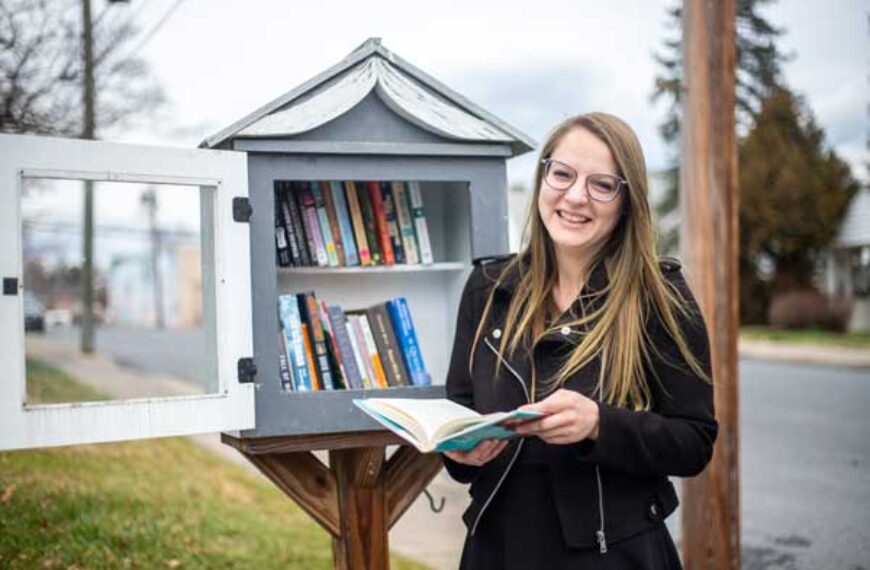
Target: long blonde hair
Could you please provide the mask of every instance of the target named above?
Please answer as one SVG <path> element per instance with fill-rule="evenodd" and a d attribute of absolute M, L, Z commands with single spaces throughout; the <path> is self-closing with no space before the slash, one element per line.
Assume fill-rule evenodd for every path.
<path fill-rule="evenodd" d="M 647 410 L 651 403 L 650 385 L 643 366 L 657 350 L 646 329 L 648 318 L 656 314 L 688 365 L 696 374 L 708 381 L 709 377 L 690 350 L 677 322 L 677 313 L 687 315 L 689 310 L 685 299 L 663 277 L 655 250 L 655 232 L 648 202 L 647 173 L 641 146 L 633 130 L 621 119 L 607 113 L 589 113 L 567 119 L 554 129 L 541 150 L 541 159 L 548 158 L 565 135 L 575 129 L 585 129 L 609 146 L 620 176 L 628 182 L 622 216 L 606 244 L 600 249 L 587 270 L 587 277 L 596 265 L 603 263 L 609 282 L 603 289 L 582 294 L 582 314 L 560 324 L 587 330 L 582 340 L 572 351 L 554 376 L 541 384 L 541 393 L 546 394 L 562 386 L 568 378 L 600 356 L 601 362 L 597 391 L 609 404 Z M 514 270 L 520 275 L 507 311 L 498 350 L 501 355 L 514 354 L 523 344 L 523 339 L 531 339 L 530 347 L 555 329 L 546 324 L 557 272 L 554 244 L 540 217 L 538 202 L 544 170 L 540 159 L 535 170 L 533 192 L 525 227 L 522 252 L 507 263 L 497 279 L 498 285 Z M 496 285 L 490 292 L 473 341 L 469 369 L 473 363 L 473 356 L 491 308 Z M 606 295 L 607 302 L 594 304 L 591 311 L 589 302 Z M 537 378 L 532 368 L 532 394 L 536 394 Z"/>

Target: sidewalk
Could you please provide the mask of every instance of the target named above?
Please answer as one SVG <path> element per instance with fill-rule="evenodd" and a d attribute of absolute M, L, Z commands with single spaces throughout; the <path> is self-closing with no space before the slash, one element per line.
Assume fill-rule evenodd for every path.
<path fill-rule="evenodd" d="M 855 348 L 796 343 L 789 343 L 769 341 L 740 339 L 738 347 L 739 357 L 757 360 L 783 361 L 797 363 L 856 368 L 870 368 L 870 348 Z"/>

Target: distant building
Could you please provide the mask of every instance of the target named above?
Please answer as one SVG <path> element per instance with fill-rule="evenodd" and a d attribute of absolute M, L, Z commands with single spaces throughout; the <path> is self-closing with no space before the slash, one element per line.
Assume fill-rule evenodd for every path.
<path fill-rule="evenodd" d="M 824 287 L 827 293 L 849 299 L 853 304 L 852 312 L 848 327 L 849 331 L 859 331 L 870 332 L 870 185 L 861 189 L 852 199 L 827 257 L 824 280 Z"/>

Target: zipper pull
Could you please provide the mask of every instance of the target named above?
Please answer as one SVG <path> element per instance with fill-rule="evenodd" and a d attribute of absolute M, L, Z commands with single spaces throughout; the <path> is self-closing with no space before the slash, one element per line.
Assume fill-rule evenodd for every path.
<path fill-rule="evenodd" d="M 607 554 L 607 545 L 605 535 L 605 533 L 601 530 L 596 531 L 597 542 L 599 543 L 600 553 L 603 554 Z"/>

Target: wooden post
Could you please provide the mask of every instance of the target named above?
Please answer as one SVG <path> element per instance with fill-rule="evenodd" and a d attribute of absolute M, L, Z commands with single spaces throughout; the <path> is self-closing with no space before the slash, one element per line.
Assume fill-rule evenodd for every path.
<path fill-rule="evenodd" d="M 683 142 L 680 179 L 682 212 L 681 247 L 690 281 L 704 312 L 711 338 L 715 402 L 720 429 L 712 461 L 703 474 L 685 482 L 682 533 L 683 561 L 686 569 L 740 569 L 739 464 L 737 341 L 738 321 L 738 209 L 735 119 L 735 0 L 685 0 L 683 8 L 683 59 L 685 78 L 683 98 Z"/>

